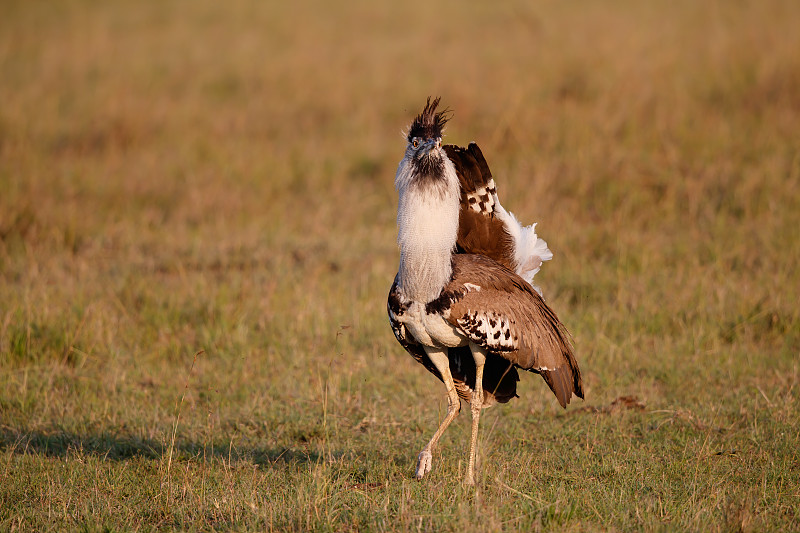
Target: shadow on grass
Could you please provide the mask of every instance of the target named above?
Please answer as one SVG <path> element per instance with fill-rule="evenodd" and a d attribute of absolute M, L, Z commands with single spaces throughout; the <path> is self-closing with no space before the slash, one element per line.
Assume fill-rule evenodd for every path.
<path fill-rule="evenodd" d="M 65 457 L 87 455 L 114 461 L 122 461 L 139 458 L 143 459 L 160 460 L 169 456 L 170 443 L 144 438 L 120 436 L 109 433 L 81 434 L 60 430 L 31 432 L 4 427 L 0 431 L 0 451 L 18 454 L 34 454 L 49 457 Z M 247 461 L 260 466 L 266 467 L 278 464 L 291 465 L 315 463 L 323 459 L 321 454 L 313 450 L 307 450 L 296 447 L 278 447 L 265 449 L 249 446 L 239 446 L 230 441 L 225 442 L 203 443 L 175 440 L 173 458 L 177 460 L 185 460 L 204 457 L 233 461 Z"/>

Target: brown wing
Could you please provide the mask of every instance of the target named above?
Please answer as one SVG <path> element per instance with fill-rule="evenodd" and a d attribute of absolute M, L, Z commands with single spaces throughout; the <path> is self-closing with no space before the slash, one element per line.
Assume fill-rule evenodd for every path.
<path fill-rule="evenodd" d="M 565 407 L 573 394 L 583 398 L 582 382 L 579 368 L 574 356 L 570 335 L 556 315 L 526 282 L 512 271 L 492 260 L 479 255 L 453 255 L 453 279 L 444 289 L 442 299 L 447 297 L 450 311 L 448 321 L 459 329 L 475 343 L 481 345 L 515 365 L 541 374 L 556 396 L 560 404 Z"/>
<path fill-rule="evenodd" d="M 443 148 L 454 166 L 460 183 L 461 199 L 457 248 L 460 253 L 483 254 L 513 270 L 515 266 L 513 239 L 500 220 L 494 215 L 497 201 L 495 184 L 489 167 L 478 145 L 472 141 L 467 148 L 447 144 Z"/>
<path fill-rule="evenodd" d="M 510 362 L 495 354 L 489 354 L 485 367 L 482 383 L 484 391 L 484 405 L 488 406 L 495 402 L 505 403 L 516 396 L 516 383 L 520 380 L 517 370 Z M 441 381 L 442 377 L 431 361 L 424 349 L 407 331 L 402 322 L 398 319 L 406 310 L 400 299 L 397 289 L 397 279 L 390 290 L 387 305 L 387 310 L 394 335 L 403 348 L 418 362 Z M 448 353 L 450 369 L 459 397 L 467 401 L 471 400 L 471 392 L 475 386 L 476 374 L 474 359 L 468 346 L 448 348 Z"/>

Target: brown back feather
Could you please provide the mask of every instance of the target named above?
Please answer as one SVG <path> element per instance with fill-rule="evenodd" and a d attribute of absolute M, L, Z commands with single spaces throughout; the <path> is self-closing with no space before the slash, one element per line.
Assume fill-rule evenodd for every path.
<path fill-rule="evenodd" d="M 510 362 L 495 354 L 489 353 L 485 364 L 482 385 L 484 392 L 484 405 L 488 407 L 494 403 L 505 403 L 516 396 L 516 385 L 519 380 L 519 375 L 516 368 Z M 390 324 L 397 340 L 413 358 L 441 381 L 442 377 L 422 346 L 412 336 L 408 335 L 404 325 L 392 318 L 392 312 L 396 315 L 402 314 L 405 310 L 400 302 L 396 278 L 388 297 L 387 307 L 390 312 Z M 450 369 L 459 397 L 469 402 L 476 382 L 476 371 L 474 358 L 468 346 L 449 348 L 448 352 Z"/>
<path fill-rule="evenodd" d="M 569 334 L 556 315 L 530 285 L 509 269 L 488 258 L 478 255 L 453 255 L 453 280 L 443 290 L 455 296 L 450 306 L 449 322 L 457 327 L 475 343 L 483 345 L 491 352 L 524 369 L 540 373 L 548 384 L 562 406 L 566 406 L 573 394 L 583 398 L 582 381 Z M 465 282 L 478 286 L 479 290 L 465 288 Z M 489 330 L 489 321 L 493 329 Z"/>

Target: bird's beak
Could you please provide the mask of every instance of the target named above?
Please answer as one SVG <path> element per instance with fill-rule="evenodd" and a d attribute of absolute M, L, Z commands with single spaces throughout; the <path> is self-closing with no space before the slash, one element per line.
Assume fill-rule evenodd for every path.
<path fill-rule="evenodd" d="M 424 142 L 422 146 L 421 155 L 427 155 L 434 149 L 439 147 L 441 140 L 437 138 L 433 138 L 435 139 L 430 139 Z"/>

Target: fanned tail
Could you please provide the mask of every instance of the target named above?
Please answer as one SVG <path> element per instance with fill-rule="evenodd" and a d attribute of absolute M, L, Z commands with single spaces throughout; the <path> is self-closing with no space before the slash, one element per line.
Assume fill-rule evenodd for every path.
<path fill-rule="evenodd" d="M 534 276 L 538 273 L 543 263 L 552 259 L 553 255 L 545 241 L 538 236 L 535 230 L 537 223 L 525 226 L 520 223 L 513 213 L 507 212 L 498 202 L 495 207 L 497 216 L 503 220 L 505 229 L 510 234 L 514 244 L 514 252 L 515 272 L 529 283 L 542 296 L 542 290 L 533 283 Z"/>

